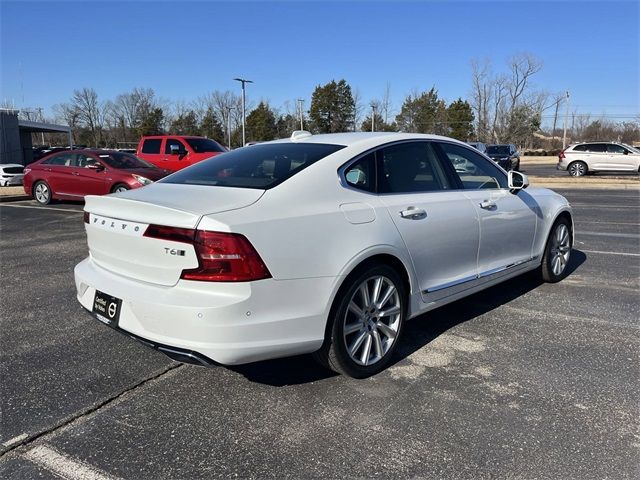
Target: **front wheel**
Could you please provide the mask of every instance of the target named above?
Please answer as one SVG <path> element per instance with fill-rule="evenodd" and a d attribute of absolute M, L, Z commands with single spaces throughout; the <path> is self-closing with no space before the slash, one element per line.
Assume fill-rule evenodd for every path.
<path fill-rule="evenodd" d="M 51 190 L 48 184 L 44 181 L 37 181 L 33 187 L 33 191 L 34 197 L 37 202 L 42 205 L 46 205 L 51 202 L 52 194 Z"/>
<path fill-rule="evenodd" d="M 551 230 L 543 256 L 540 271 L 541 277 L 545 282 L 554 283 L 563 279 L 568 275 L 567 268 L 572 248 L 572 238 L 570 221 L 565 218 L 561 218 L 556 222 Z"/>
<path fill-rule="evenodd" d="M 334 301 L 328 321 L 331 322 L 324 345 L 313 357 L 323 365 L 339 373 L 355 378 L 364 378 L 379 372 L 388 366 L 397 345 L 406 313 L 406 291 L 402 280 L 396 271 L 387 265 L 374 265 L 349 279 Z"/>
<path fill-rule="evenodd" d="M 583 176 L 587 174 L 588 170 L 586 163 L 579 161 L 575 161 L 570 164 L 567 169 L 570 175 L 576 177 Z"/>
<path fill-rule="evenodd" d="M 125 184 L 116 184 L 112 189 L 112 193 L 117 193 L 126 191 L 130 189 L 130 187 Z"/>

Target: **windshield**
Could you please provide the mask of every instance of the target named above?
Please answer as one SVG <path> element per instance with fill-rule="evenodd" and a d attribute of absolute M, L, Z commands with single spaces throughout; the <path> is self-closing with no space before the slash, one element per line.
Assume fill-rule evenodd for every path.
<path fill-rule="evenodd" d="M 143 160 L 142 160 L 131 154 L 125 153 L 116 153 L 102 154 L 98 155 L 101 161 L 105 163 L 110 167 L 118 169 L 126 169 L 156 168 L 155 166 Z"/>
<path fill-rule="evenodd" d="M 185 138 L 185 140 L 193 150 L 193 151 L 197 153 L 212 152 L 224 152 L 227 150 L 216 142 L 212 140 L 204 138 Z"/>
<path fill-rule="evenodd" d="M 501 155 L 509 155 L 510 153 L 510 147 L 507 145 L 495 145 L 487 147 L 487 152 L 488 154 Z"/>
<path fill-rule="evenodd" d="M 273 144 L 262 144 L 242 148 L 205 160 L 163 179 L 163 183 L 237 187 L 245 188 L 268 189 L 284 181 L 315 162 L 343 148 L 338 145 L 304 143 L 300 144 L 286 143 L 277 143 Z"/>
<path fill-rule="evenodd" d="M 640 153 L 640 149 L 637 148 L 629 145 L 627 144 L 621 144 L 625 147 L 631 151 L 631 152 L 636 153 Z"/>

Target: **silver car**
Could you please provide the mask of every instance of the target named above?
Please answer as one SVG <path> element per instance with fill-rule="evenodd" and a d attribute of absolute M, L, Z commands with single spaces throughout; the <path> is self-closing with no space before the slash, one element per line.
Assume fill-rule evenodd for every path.
<path fill-rule="evenodd" d="M 625 144 L 613 142 L 587 142 L 575 144 L 570 146 L 559 154 L 559 161 L 556 169 L 565 170 L 572 176 L 577 177 L 596 172 L 640 172 L 640 150 Z"/>
<path fill-rule="evenodd" d="M 0 164 L 0 186 L 13 186 L 22 185 L 23 181 L 24 173 L 23 174 L 24 168 L 21 164 Z"/>

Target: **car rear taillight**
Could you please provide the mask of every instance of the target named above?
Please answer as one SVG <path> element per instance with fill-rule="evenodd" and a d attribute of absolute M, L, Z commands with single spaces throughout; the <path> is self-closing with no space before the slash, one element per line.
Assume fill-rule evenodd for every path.
<path fill-rule="evenodd" d="M 566 158 L 565 155 L 565 150 L 562 150 L 560 151 L 558 156 L 559 160 L 561 160 L 565 158 Z"/>
<path fill-rule="evenodd" d="M 90 213 L 85 211 L 84 214 L 84 223 L 90 223 Z"/>
<path fill-rule="evenodd" d="M 193 244 L 195 236 L 195 229 L 188 229 L 155 225 L 149 225 L 142 236 L 146 237 Z"/>
<path fill-rule="evenodd" d="M 198 268 L 183 271 L 181 278 L 188 280 L 234 282 L 250 281 L 271 278 L 271 274 L 257 252 L 245 236 L 239 234 L 219 232 L 203 231 L 198 230 L 196 234 L 194 245 L 200 264 Z"/>
<path fill-rule="evenodd" d="M 271 274 L 259 255 L 247 238 L 240 234 L 197 230 L 155 225 L 149 225 L 144 233 L 145 237 L 191 244 L 195 249 L 199 264 L 198 268 L 183 270 L 181 279 L 201 281 L 236 282 L 251 281 L 271 278 Z"/>

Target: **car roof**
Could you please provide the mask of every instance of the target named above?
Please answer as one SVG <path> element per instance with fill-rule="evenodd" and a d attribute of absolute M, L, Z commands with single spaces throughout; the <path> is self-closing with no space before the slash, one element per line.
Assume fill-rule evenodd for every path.
<path fill-rule="evenodd" d="M 289 138 L 272 141 L 267 143 L 310 143 L 339 145 L 347 147 L 356 145 L 360 143 L 369 143 L 373 142 L 384 143 L 396 141 L 416 139 L 453 141 L 465 145 L 465 143 L 446 137 L 437 135 L 427 134 L 392 132 L 349 132 L 345 133 L 311 134 L 305 131 L 303 135 L 299 130 Z"/>

